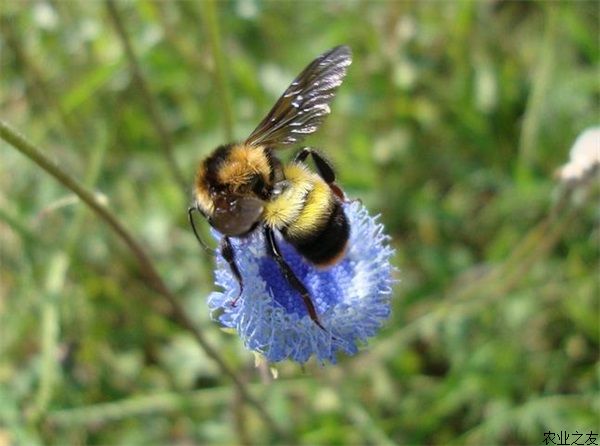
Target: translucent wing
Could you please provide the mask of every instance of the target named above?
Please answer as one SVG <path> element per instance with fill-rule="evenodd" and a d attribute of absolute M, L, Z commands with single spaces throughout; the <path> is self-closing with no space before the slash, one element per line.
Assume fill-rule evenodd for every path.
<path fill-rule="evenodd" d="M 274 147 L 300 142 L 307 135 L 315 132 L 320 126 L 324 119 L 330 112 L 329 104 L 334 97 L 346 74 L 347 68 L 351 63 L 351 49 L 346 46 L 338 46 L 321 55 L 308 65 L 295 79 L 279 99 L 268 114 L 246 140 L 246 144 Z"/>

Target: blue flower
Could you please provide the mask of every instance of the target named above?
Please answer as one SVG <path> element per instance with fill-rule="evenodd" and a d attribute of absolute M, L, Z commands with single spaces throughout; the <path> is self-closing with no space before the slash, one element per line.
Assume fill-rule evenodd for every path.
<path fill-rule="evenodd" d="M 290 286 L 277 265 L 267 252 L 263 232 L 257 231 L 245 238 L 231 238 L 236 261 L 244 282 L 244 290 L 234 306 L 240 287 L 222 256 L 217 256 L 216 283 L 224 291 L 211 293 L 208 304 L 214 319 L 225 327 L 235 329 L 248 349 L 261 353 L 270 363 L 290 359 L 304 364 L 314 353 L 320 363 L 336 361 L 336 354 L 340 351 L 352 355 L 358 352 L 358 345 L 376 333 L 390 313 L 390 305 L 393 267 L 390 262 L 393 251 L 388 245 L 389 238 L 383 232 L 383 226 L 358 202 L 344 203 L 344 209 L 349 220 L 351 231 L 348 250 L 341 262 L 328 269 L 318 269 L 306 261 L 278 235 L 277 241 L 284 258 L 308 290 L 319 315 L 319 319 L 326 330 L 320 329 L 309 316 L 300 294 Z"/>

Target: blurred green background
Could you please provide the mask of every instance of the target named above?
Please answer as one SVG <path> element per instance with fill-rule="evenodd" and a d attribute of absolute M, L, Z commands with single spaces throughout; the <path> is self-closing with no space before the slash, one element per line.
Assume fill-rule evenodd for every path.
<path fill-rule="evenodd" d="M 0 143 L 0 445 L 21 444 L 542 444 L 545 432 L 599 432 L 599 380 L 598 187 L 579 186 L 569 193 L 553 177 L 579 132 L 599 122 L 599 10 L 597 2 L 266 2 L 247 0 L 220 2 L 116 2 L 111 9 L 106 2 L 4 0 L 0 5 L 0 118 L 10 123 L 74 177 L 90 187 L 146 249 L 164 281 L 199 329 L 285 433 L 278 436 L 202 349 L 144 277 L 133 255 L 105 224 L 67 189 L 4 141 Z M 220 143 L 247 136 L 296 74 L 318 54 L 342 42 L 352 47 L 355 59 L 324 127 L 306 142 L 324 150 L 336 164 L 341 185 L 351 197 L 360 197 L 373 213 L 380 213 L 396 250 L 395 263 L 399 270 L 391 320 L 357 357 L 341 357 L 337 366 L 279 364 L 276 381 L 264 366 L 258 368 L 237 337 L 223 332 L 209 318 L 205 300 L 212 288 L 212 260 L 201 251 L 185 221 L 196 163 Z"/>

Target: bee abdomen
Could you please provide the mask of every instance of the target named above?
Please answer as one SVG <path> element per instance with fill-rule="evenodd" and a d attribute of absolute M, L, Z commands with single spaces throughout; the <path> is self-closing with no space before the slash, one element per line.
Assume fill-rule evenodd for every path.
<path fill-rule="evenodd" d="M 304 235 L 290 237 L 287 231 L 282 231 L 284 238 L 294 246 L 302 256 L 312 263 L 318 266 L 326 266 L 336 263 L 344 253 L 347 243 L 349 237 L 350 229 L 348 221 L 343 209 L 341 202 L 335 200 L 330 214 L 328 219 L 319 231 L 313 231 Z"/>

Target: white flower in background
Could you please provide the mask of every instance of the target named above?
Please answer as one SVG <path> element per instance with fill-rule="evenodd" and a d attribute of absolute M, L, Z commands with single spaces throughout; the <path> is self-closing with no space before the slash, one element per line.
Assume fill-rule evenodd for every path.
<path fill-rule="evenodd" d="M 587 174 L 600 165 L 600 125 L 586 130 L 579 135 L 572 147 L 570 151 L 570 157 L 569 162 L 564 165 L 558 170 L 557 175 L 561 181 L 570 183 L 582 180 Z"/>

